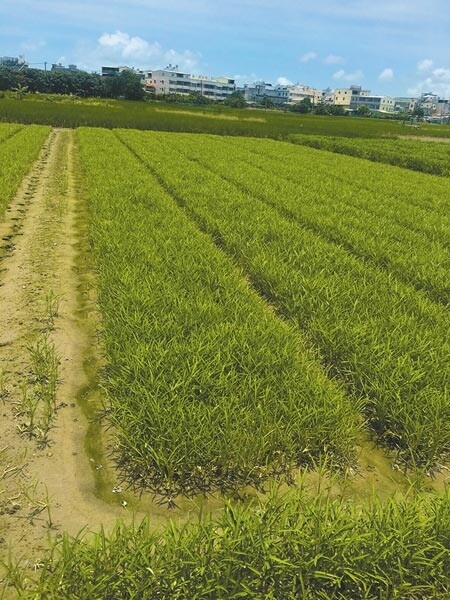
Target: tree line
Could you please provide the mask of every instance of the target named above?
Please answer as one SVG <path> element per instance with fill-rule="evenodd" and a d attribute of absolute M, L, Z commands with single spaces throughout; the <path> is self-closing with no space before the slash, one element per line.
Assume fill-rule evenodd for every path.
<path fill-rule="evenodd" d="M 70 72 L 48 71 L 29 68 L 19 71 L 4 67 L 0 67 L 0 91 L 20 90 L 24 92 L 35 92 L 51 94 L 70 94 L 83 97 L 122 98 L 132 100 L 142 100 L 145 94 L 142 87 L 139 76 L 129 71 L 123 71 L 118 76 L 103 77 L 98 74 L 81 71 Z"/>

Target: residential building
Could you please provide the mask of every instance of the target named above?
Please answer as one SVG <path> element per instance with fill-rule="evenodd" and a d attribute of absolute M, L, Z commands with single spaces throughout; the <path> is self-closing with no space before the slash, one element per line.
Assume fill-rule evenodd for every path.
<path fill-rule="evenodd" d="M 352 86 L 349 88 L 339 88 L 334 90 L 333 99 L 333 103 L 346 109 L 350 110 L 352 102 L 353 104 L 357 98 L 366 97 L 370 96 L 370 91 L 366 90 L 362 90 L 361 86 Z"/>
<path fill-rule="evenodd" d="M 446 117 L 450 116 L 450 100 L 448 99 L 443 99 L 439 98 L 436 104 L 436 108 L 435 115 L 437 117 Z"/>
<path fill-rule="evenodd" d="M 52 64 L 51 71 L 54 72 L 78 72 L 78 70 L 77 66 L 73 64 L 69 64 L 68 66 L 64 66 L 60 63 L 56 64 Z"/>
<path fill-rule="evenodd" d="M 287 86 L 288 92 L 288 104 L 295 104 L 301 102 L 303 99 L 308 98 L 310 99 L 312 105 L 317 105 L 323 101 L 323 93 L 317 89 L 304 85 L 300 84 L 296 84 L 291 86 Z"/>
<path fill-rule="evenodd" d="M 154 94 L 178 94 L 187 95 L 193 93 L 197 93 L 214 100 L 223 100 L 236 90 L 235 80 L 227 77 L 222 77 L 212 78 L 204 76 L 196 76 L 179 71 L 176 67 L 169 66 L 165 69 L 139 71 L 139 73 L 146 91 Z"/>
<path fill-rule="evenodd" d="M 4 56 L 0 58 L 0 67 L 5 67 L 16 70 L 20 70 L 28 66 L 28 64 L 25 60 L 23 56 L 13 57 Z"/>
<path fill-rule="evenodd" d="M 280 85 L 272 86 L 272 84 L 260 81 L 255 83 L 252 85 L 244 85 L 244 87 L 239 89 L 243 94 L 247 103 L 255 103 L 259 104 L 263 103 L 265 98 L 269 99 L 276 105 L 283 105 L 288 103 L 289 99 L 289 87 Z"/>
<path fill-rule="evenodd" d="M 133 68 L 126 66 L 104 66 L 102 67 L 102 71 L 101 73 L 102 77 L 108 77 L 117 76 L 124 71 L 127 71 L 136 72 Z"/>
<path fill-rule="evenodd" d="M 405 97 L 394 97 L 394 112 L 401 112 L 412 113 L 416 107 L 418 102 L 417 98 Z"/>
<path fill-rule="evenodd" d="M 334 104 L 341 106 L 349 112 L 357 111 L 360 106 L 365 106 L 371 111 L 376 111 L 385 114 L 394 113 L 395 105 L 394 99 L 387 96 L 376 95 L 372 95 L 370 90 L 364 90 L 359 86 L 351 86 L 350 88 L 336 89 L 334 93 Z"/>

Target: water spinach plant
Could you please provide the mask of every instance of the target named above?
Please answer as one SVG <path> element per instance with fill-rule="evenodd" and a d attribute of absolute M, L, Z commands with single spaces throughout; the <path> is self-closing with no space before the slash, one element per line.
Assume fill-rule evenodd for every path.
<path fill-rule="evenodd" d="M 450 318 L 445 307 L 394 274 L 389 267 L 373 264 L 352 251 L 350 245 L 323 236 L 319 226 L 313 228 L 305 220 L 301 197 L 278 193 L 276 171 L 269 160 L 267 170 L 273 169 L 274 186 L 265 178 L 266 193 L 262 191 L 255 172 L 233 155 L 235 145 L 218 151 L 211 138 L 196 136 L 189 143 L 183 135 L 120 131 L 116 134 L 140 157 L 149 170 L 157 176 L 181 207 L 241 265 L 260 292 L 308 335 L 320 352 L 330 373 L 339 376 L 356 403 L 363 400 L 372 431 L 386 445 L 397 450 L 402 458 L 412 464 L 430 467 L 442 462 L 450 454 L 449 337 Z M 430 176 L 422 175 L 424 187 Z M 314 162 L 315 152 L 308 156 Z M 430 260 L 429 271 L 434 267 Z M 228 165 L 219 167 L 221 161 Z"/>
<path fill-rule="evenodd" d="M 237 489 L 248 484 L 258 486 L 270 475 L 289 472 L 294 465 L 309 465 L 326 458 L 332 466 L 344 466 L 352 461 L 354 444 L 361 425 L 357 407 L 344 397 L 343 390 L 326 376 L 309 344 L 292 326 L 279 319 L 265 301 L 258 296 L 232 261 L 187 217 L 149 171 L 112 132 L 82 128 L 78 132 L 82 168 L 91 221 L 91 239 L 99 277 L 99 301 L 104 323 L 103 338 L 108 366 L 104 383 L 110 404 L 107 411 L 115 427 L 120 464 L 131 481 L 169 496 L 181 491 L 186 494 L 217 489 Z"/>

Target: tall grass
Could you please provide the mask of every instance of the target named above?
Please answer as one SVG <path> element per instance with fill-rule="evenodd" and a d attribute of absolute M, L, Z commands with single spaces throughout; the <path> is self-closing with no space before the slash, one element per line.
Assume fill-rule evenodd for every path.
<path fill-rule="evenodd" d="M 337 467 L 352 461 L 353 445 L 358 432 L 358 407 L 352 407 L 339 388 L 327 379 L 304 339 L 279 319 L 249 287 L 241 272 L 180 210 L 160 185 L 111 132 L 85 129 L 78 132 L 85 190 L 91 217 L 91 238 L 99 276 L 99 300 L 104 322 L 103 337 L 108 365 L 104 383 L 111 403 L 110 417 L 116 428 L 120 462 L 127 476 L 134 482 L 170 496 L 177 492 L 190 493 L 215 489 L 235 489 L 247 484 L 258 486 L 271 474 L 288 473 L 293 466 L 310 464 L 325 457 Z"/>
<path fill-rule="evenodd" d="M 267 501 L 255 500 L 247 505 L 228 505 L 217 518 L 202 517 L 196 522 L 180 527 L 170 524 L 160 533 L 151 533 L 149 521 L 133 526 L 118 523 L 111 535 L 101 531 L 92 542 L 64 535 L 56 544 L 33 583 L 27 583 L 20 574 L 14 582 L 22 598 L 92 599 L 175 599 L 251 598 L 280 600 L 311 599 L 369 600 L 447 598 L 450 593 L 450 498 L 448 493 L 441 497 L 417 497 L 409 499 L 392 499 L 384 503 L 375 499 L 362 507 L 341 498 L 333 499 L 325 490 L 313 496 L 303 488 L 281 496 L 272 494 Z"/>
<path fill-rule="evenodd" d="M 183 154 L 184 139 L 175 135 L 119 131 L 118 136 L 137 153 L 152 172 L 157 175 L 178 202 L 246 271 L 254 284 L 284 314 L 306 331 L 319 350 L 331 373 L 337 374 L 344 382 L 354 399 L 363 399 L 372 430 L 383 443 L 398 450 L 405 460 L 419 465 L 430 466 L 445 459 L 450 454 L 449 343 L 449 316 L 445 308 L 430 301 L 410 286 L 399 281 L 388 272 L 359 259 L 342 246 L 331 242 L 283 214 L 251 193 L 247 193 Z M 197 138 L 205 157 L 211 153 L 211 145 L 206 138 Z M 227 161 L 233 162 L 231 149 Z"/>

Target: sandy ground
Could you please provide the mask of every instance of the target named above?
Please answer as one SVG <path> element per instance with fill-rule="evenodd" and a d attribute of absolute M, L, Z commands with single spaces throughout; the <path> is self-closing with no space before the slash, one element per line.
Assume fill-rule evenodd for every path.
<path fill-rule="evenodd" d="M 76 226 L 78 209 L 72 163 L 73 133 L 67 130 L 54 130 L 50 135 L 33 170 L 24 182 L 2 226 L 8 247 L 3 256 L 0 295 L 2 320 L 0 326 L 0 360 L 2 412 L 0 435 L 3 456 L 1 464 L 12 470 L 5 475 L 0 483 L 0 528 L 3 524 L 2 547 L 11 546 L 15 553 L 33 560 L 47 538 L 49 527 L 56 531 L 59 525 L 74 533 L 84 526 L 115 519 L 120 513 L 120 506 L 110 506 L 108 511 L 92 492 L 92 471 L 87 454 L 82 451 L 87 424 L 77 402 L 80 391 L 89 384 L 84 365 L 86 353 L 91 343 L 89 332 L 96 325 L 87 323 L 78 303 L 77 251 L 80 241 Z M 53 375 L 46 370 L 53 369 L 57 363 L 56 395 L 50 402 L 50 416 L 44 417 L 43 390 Z M 31 421 L 31 410 L 26 408 L 35 401 L 38 405 Z M 51 422 L 48 434 L 42 422 Z"/>

